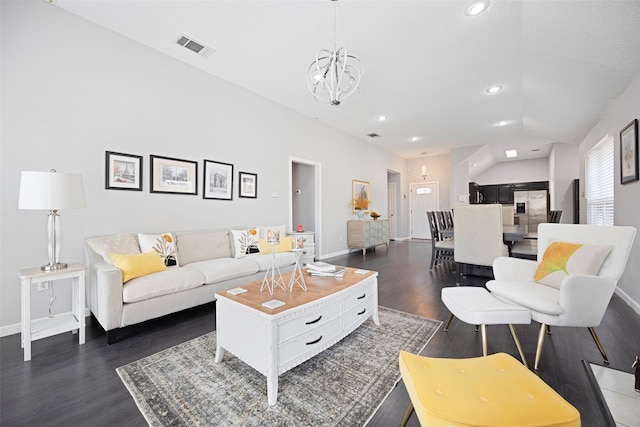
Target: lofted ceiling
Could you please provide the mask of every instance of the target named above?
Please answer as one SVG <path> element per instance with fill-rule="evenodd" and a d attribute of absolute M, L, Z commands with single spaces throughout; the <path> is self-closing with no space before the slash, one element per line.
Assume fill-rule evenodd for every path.
<path fill-rule="evenodd" d="M 452 148 L 470 147 L 469 165 L 479 164 L 472 176 L 498 162 L 507 161 L 504 150 L 518 150 L 518 160 L 547 156 L 554 142 L 578 144 L 598 121 L 609 103 L 621 94 L 640 70 L 640 1 L 636 0 L 524 0 L 491 0 L 487 11 L 471 18 L 464 13 L 473 0 L 352 0 L 226 1 L 156 0 L 49 0 L 61 8 L 335 128 L 408 159 L 446 153 Z M 307 88 L 306 71 L 320 48 L 334 48 L 334 6 L 336 10 L 336 41 L 362 60 L 366 69 L 358 92 L 337 107 L 316 101 Z M 215 50 L 208 59 L 176 44 L 181 34 Z M 485 89 L 496 84 L 504 87 L 500 93 L 489 95 Z M 383 123 L 376 119 L 382 114 L 388 117 Z M 500 127 L 495 123 L 504 120 L 510 123 Z"/>

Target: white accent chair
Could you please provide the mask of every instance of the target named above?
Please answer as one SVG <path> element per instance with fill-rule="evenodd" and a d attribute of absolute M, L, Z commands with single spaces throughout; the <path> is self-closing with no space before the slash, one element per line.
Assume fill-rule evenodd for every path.
<path fill-rule="evenodd" d="M 615 289 L 617 282 L 623 273 L 635 238 L 636 228 L 628 226 L 605 226 L 543 223 L 538 226 L 538 246 L 537 261 L 505 257 L 498 258 L 493 262 L 494 280 L 487 282 L 486 287 L 496 296 L 504 301 L 518 304 L 531 310 L 532 319 L 540 324 L 534 367 L 537 371 L 548 326 L 584 327 L 588 328 L 605 362 L 609 364 L 607 356 L 594 329 L 601 321 Z M 564 278 L 559 289 L 535 282 L 533 277 L 548 245 L 554 241 L 560 241 L 585 244 L 614 245 L 612 250 L 602 264 L 596 276 L 581 274 L 570 275 Z"/>
<path fill-rule="evenodd" d="M 491 267 L 495 258 L 503 256 L 508 257 L 508 248 L 503 241 L 503 230 L 502 207 L 499 203 L 488 205 L 459 205 L 455 207 L 454 226 L 454 258 L 457 265 L 457 283 L 459 286 L 462 267 L 466 264 Z"/>

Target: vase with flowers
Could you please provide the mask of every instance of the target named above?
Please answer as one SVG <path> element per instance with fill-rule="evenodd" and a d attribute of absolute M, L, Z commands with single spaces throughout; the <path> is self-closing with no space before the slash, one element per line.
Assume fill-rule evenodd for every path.
<path fill-rule="evenodd" d="M 364 197 L 360 196 L 352 200 L 352 204 L 354 208 L 355 212 L 358 217 L 358 219 L 362 220 L 367 212 L 369 207 L 370 201 Z"/>

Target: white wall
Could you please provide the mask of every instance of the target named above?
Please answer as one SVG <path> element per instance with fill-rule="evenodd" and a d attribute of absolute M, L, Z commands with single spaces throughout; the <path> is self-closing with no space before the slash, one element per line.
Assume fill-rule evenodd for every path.
<path fill-rule="evenodd" d="M 449 155 L 432 156 L 408 160 L 407 167 L 407 176 L 409 184 L 423 181 L 421 167 L 427 165 L 427 174 L 426 181 L 433 182 L 438 182 L 439 186 L 439 202 L 440 210 L 451 210 L 450 189 L 450 183 L 451 179 Z M 406 192 L 409 193 L 409 188 L 407 184 Z"/>
<path fill-rule="evenodd" d="M 640 119 L 640 72 L 628 87 L 615 101 L 610 104 L 602 118 L 592 129 L 581 143 L 579 149 L 581 162 L 579 163 L 580 171 L 581 203 L 580 211 L 581 223 L 586 223 L 586 202 L 584 198 L 584 158 L 590 149 L 606 136 L 611 135 L 615 137 L 615 179 L 614 196 L 615 200 L 614 215 L 614 225 L 631 225 L 637 228 L 636 239 L 624 274 L 618 284 L 617 292 L 640 314 L 640 264 L 640 181 L 632 182 L 621 186 L 620 179 L 620 145 L 619 132 L 634 119 Z"/>
<path fill-rule="evenodd" d="M 62 261 L 84 261 L 83 239 L 87 236 L 121 232 L 142 232 L 263 225 L 286 223 L 289 217 L 289 157 L 306 159 L 322 164 L 322 255 L 346 251 L 346 220 L 353 218 L 350 207 L 352 178 L 371 182 L 372 207 L 386 216 L 387 170 L 406 171 L 406 161 L 340 132 L 70 14 L 43 1 L 1 1 L 2 106 L 1 159 L 0 327 L 6 331 L 20 322 L 20 296 L 17 269 L 46 264 L 46 212 L 17 210 L 20 170 L 50 170 L 83 174 L 89 208 L 62 212 L 63 234 Z M 202 183 L 198 182 L 198 196 L 149 193 L 149 154 L 198 161 L 200 180 L 203 158 L 235 164 L 234 201 L 202 200 Z M 143 192 L 104 190 L 104 167 L 106 150 L 144 156 Z M 237 171 L 258 173 L 258 199 L 241 199 L 237 196 Z M 33 317 L 45 316 L 47 306 L 46 296 L 34 292 Z M 71 298 L 60 288 L 54 312 L 69 310 Z M 408 221 L 400 211 L 399 235 L 408 235 Z M 282 197 L 272 198 L 271 191 L 278 191 Z"/>
<path fill-rule="evenodd" d="M 528 182 L 537 181 L 545 181 L 549 180 L 549 167 L 548 158 L 539 158 L 535 159 L 504 162 L 497 163 L 483 173 L 476 176 L 473 180 L 480 185 L 486 185 L 510 183 Z"/>
<path fill-rule="evenodd" d="M 573 223 L 573 180 L 579 177 L 579 150 L 579 146 L 574 144 L 559 143 L 555 143 L 549 157 L 549 166 L 550 174 L 549 178 L 550 196 L 550 209 L 564 211 L 560 223 Z"/>

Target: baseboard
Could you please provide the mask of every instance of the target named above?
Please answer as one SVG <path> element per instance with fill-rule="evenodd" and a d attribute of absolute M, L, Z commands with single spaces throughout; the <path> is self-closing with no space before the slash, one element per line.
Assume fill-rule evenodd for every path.
<path fill-rule="evenodd" d="M 347 254 L 349 253 L 349 250 L 343 250 L 341 251 L 334 252 L 332 253 L 324 254 L 318 257 L 316 257 L 320 260 L 334 257 Z"/>
<path fill-rule="evenodd" d="M 629 296 L 628 294 L 618 287 L 616 287 L 615 292 L 616 293 L 620 296 L 623 301 L 631 307 L 634 311 L 640 315 L 640 303 L 639 303 Z"/>
<path fill-rule="evenodd" d="M 0 338 L 16 334 L 20 334 L 21 330 L 21 326 L 20 323 L 17 323 L 9 325 L 0 327 Z M 85 309 L 85 317 L 87 317 L 91 315 L 90 309 L 87 306 Z"/>

